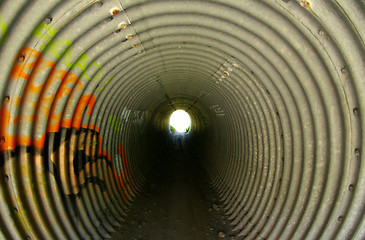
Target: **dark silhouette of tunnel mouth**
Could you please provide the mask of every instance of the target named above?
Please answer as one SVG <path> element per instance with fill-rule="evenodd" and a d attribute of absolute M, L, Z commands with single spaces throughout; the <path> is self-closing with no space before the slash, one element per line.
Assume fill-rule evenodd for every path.
<path fill-rule="evenodd" d="M 274 239 L 364 239 L 365 190 L 361 187 L 365 180 L 363 128 L 365 119 L 363 85 L 365 55 L 363 19 L 365 8 L 362 1 L 331 0 L 236 1 L 232 0 L 197 1 L 93 0 L 61 1 L 30 1 L 16 2 L 5 0 L 0 3 L 0 239 L 107 239 L 118 229 L 123 231 L 123 224 L 145 191 L 152 193 L 149 184 L 155 171 L 162 174 L 154 180 L 178 178 L 177 184 L 184 187 L 172 192 L 173 197 L 189 189 L 196 192 L 191 201 L 200 203 L 200 209 L 209 207 L 193 234 L 201 238 Z M 191 117 L 191 126 L 187 134 L 180 135 L 170 132 L 169 117 L 175 109 L 185 109 Z M 216 229 L 207 237 L 205 226 L 213 204 L 227 217 L 226 231 Z M 203 177 L 197 191 L 190 183 L 198 180 Z M 170 196 L 163 189 L 169 185 L 160 184 L 162 196 Z M 173 229 L 181 226 L 172 224 L 167 236 L 173 236 Z M 184 227 L 193 223 L 186 217 Z M 202 193 L 208 195 L 200 202 Z"/>

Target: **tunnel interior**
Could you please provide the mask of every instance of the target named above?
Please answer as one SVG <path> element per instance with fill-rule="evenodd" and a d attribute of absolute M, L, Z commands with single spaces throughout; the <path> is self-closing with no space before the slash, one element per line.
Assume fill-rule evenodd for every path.
<path fill-rule="evenodd" d="M 226 0 L 198 1 L 99 0 L 51 1 L 1 0 L 0 8 L 0 239 L 119 239 L 117 233 L 132 228 L 138 229 L 139 224 L 129 220 L 143 198 L 148 202 L 148 194 L 158 195 L 161 186 L 152 186 L 151 180 L 169 184 L 170 179 L 179 178 L 179 184 L 204 178 L 200 190 L 207 195 L 192 201 L 191 208 L 204 204 L 210 209 L 214 201 L 229 230 L 205 235 L 198 239 L 365 239 L 365 172 L 363 131 L 365 115 L 365 46 L 365 2 L 361 0 L 252 0 L 242 1 Z M 187 134 L 170 132 L 169 117 L 178 108 L 190 114 L 191 124 Z M 167 229 L 160 229 L 158 235 L 147 239 L 164 239 Z M 175 191 L 179 201 L 192 193 Z M 183 236 L 168 239 L 188 239 Z"/>

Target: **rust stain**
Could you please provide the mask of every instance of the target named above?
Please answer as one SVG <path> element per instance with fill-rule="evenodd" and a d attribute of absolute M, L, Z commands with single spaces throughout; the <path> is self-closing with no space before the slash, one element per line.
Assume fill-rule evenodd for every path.
<path fill-rule="evenodd" d="M 119 9 L 113 9 L 112 11 L 112 15 L 117 15 L 119 13 Z"/>

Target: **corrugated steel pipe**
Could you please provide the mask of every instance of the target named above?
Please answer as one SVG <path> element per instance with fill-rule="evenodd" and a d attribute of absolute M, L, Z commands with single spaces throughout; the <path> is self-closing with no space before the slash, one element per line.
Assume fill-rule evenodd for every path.
<path fill-rule="evenodd" d="M 0 239 L 105 239 L 126 215 L 133 199 L 141 188 L 149 168 L 146 160 L 148 145 L 146 138 L 148 129 L 154 129 L 155 134 L 168 131 L 168 116 L 175 109 L 187 109 L 193 120 L 191 131 L 200 139 L 203 164 L 220 196 L 237 237 L 251 239 L 365 239 L 365 166 L 363 133 L 365 114 L 365 65 L 365 2 L 361 0 L 244 0 L 184 1 L 108 0 L 47 1 L 1 0 L 0 5 L 0 60 L 1 128 Z"/>

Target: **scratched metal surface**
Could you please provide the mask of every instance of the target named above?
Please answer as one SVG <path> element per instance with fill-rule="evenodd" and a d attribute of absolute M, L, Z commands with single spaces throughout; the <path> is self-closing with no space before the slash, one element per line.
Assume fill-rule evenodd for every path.
<path fill-rule="evenodd" d="M 144 139 L 147 129 L 152 126 L 161 131 L 168 130 L 168 117 L 174 109 L 186 109 L 193 116 L 192 132 L 206 141 L 200 147 L 213 185 L 219 192 L 237 238 L 254 239 L 365 239 L 365 167 L 363 133 L 365 114 L 365 53 L 364 49 L 365 27 L 365 2 L 361 0 L 309 0 L 290 0 L 238 1 L 230 0 L 196 1 L 95 0 L 59 1 L 1 0 L 0 5 L 0 95 L 1 102 L 0 138 L 0 239 L 107 239 L 126 215 L 134 197 L 144 183 L 144 175 L 148 170 L 145 155 L 148 148 Z"/>

